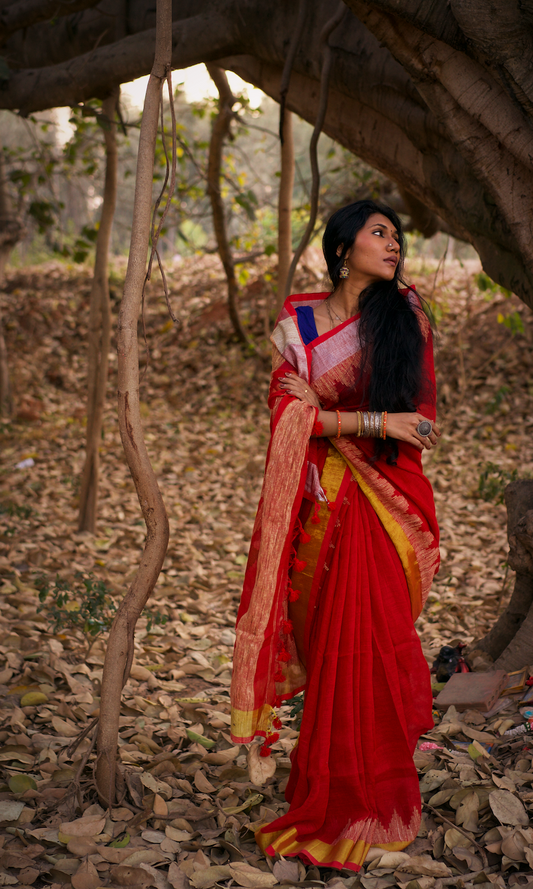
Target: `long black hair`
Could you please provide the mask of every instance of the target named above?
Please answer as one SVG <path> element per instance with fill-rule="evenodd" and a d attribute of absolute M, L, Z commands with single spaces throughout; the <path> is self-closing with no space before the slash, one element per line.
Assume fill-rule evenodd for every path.
<path fill-rule="evenodd" d="M 363 200 L 348 205 L 335 212 L 328 221 L 323 238 L 323 251 L 334 293 L 340 282 L 340 270 L 355 241 L 358 231 L 362 229 L 371 215 L 380 213 L 388 219 L 396 230 L 399 247 L 399 258 L 392 281 L 382 280 L 372 283 L 360 294 L 359 303 L 360 316 L 359 333 L 362 351 L 362 359 L 359 382 L 364 381 L 363 401 L 368 400 L 370 410 L 397 412 L 416 411 L 415 400 L 421 395 L 422 381 L 421 364 L 423 337 L 416 310 L 399 290 L 399 284 L 404 285 L 402 276 L 405 253 L 405 242 L 400 219 L 391 208 L 370 200 Z M 387 462 L 394 462 L 397 452 L 397 444 L 392 442 L 392 451 Z M 382 453 L 382 444 L 377 441 L 376 457 Z"/>

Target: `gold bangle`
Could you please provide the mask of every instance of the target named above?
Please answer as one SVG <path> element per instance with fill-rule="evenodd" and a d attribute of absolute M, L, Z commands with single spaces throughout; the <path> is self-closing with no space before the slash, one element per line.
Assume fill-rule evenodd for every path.
<path fill-rule="evenodd" d="M 341 415 L 339 410 L 336 410 L 337 418 L 337 424 L 338 432 L 337 430 L 336 440 L 340 439 L 341 433 Z"/>
<path fill-rule="evenodd" d="M 386 431 L 387 415 L 387 411 L 384 411 L 382 417 L 383 417 L 382 426 L 382 437 L 384 441 L 386 438 Z"/>

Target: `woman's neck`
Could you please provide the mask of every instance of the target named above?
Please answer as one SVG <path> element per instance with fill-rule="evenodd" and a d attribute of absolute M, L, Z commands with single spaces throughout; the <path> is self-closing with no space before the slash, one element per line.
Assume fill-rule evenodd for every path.
<path fill-rule="evenodd" d="M 361 292 L 372 282 L 368 281 L 359 281 L 344 279 L 328 299 L 331 306 L 335 308 L 337 315 L 342 317 L 343 320 L 354 316 L 359 310 L 359 299 Z"/>

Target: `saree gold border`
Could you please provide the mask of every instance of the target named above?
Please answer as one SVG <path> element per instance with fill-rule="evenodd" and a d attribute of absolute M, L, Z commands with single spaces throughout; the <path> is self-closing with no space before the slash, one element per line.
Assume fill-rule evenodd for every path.
<path fill-rule="evenodd" d="M 282 856 L 294 856 L 302 852 L 307 854 L 319 865 L 326 865 L 339 864 L 343 866 L 352 865 L 359 868 L 363 865 L 371 845 L 363 839 L 355 841 L 347 839 L 339 840 L 331 845 L 319 840 L 297 841 L 297 828 L 291 828 L 285 831 L 266 833 L 256 832 L 255 837 L 258 846 L 265 854 L 268 847 L 272 847 L 273 851 Z M 414 841 L 410 840 L 376 844 L 372 845 L 386 851 L 401 851 Z"/>
<path fill-rule="evenodd" d="M 318 524 L 312 522 L 312 511 L 305 524 L 304 529 L 312 538 L 306 543 L 299 542 L 297 555 L 298 559 L 307 561 L 306 567 L 300 572 L 293 570 L 291 579 L 293 587 L 302 593 L 297 601 L 288 605 L 289 616 L 293 622 L 295 630 L 294 634 L 301 661 L 304 644 L 304 636 L 308 604 L 311 594 L 314 581 L 319 582 L 320 578 L 315 576 L 328 526 L 336 511 L 330 511 L 326 502 L 322 501 L 319 505 Z M 345 475 L 348 468 L 345 460 L 339 452 L 330 445 L 330 449 L 325 461 L 320 480 L 330 502 L 336 501 Z"/>
<path fill-rule="evenodd" d="M 238 743 L 248 743 L 250 736 L 255 733 L 262 732 L 269 733 L 273 710 L 269 704 L 264 704 L 263 706 L 253 711 L 245 711 L 232 708 L 231 713 L 231 734 L 234 740 Z"/>
<path fill-rule="evenodd" d="M 251 740 L 255 732 L 255 717 L 262 713 L 263 705 L 256 697 L 256 675 L 259 656 L 265 641 L 265 633 L 273 607 L 277 609 L 278 597 L 283 594 L 278 585 L 280 558 L 287 536 L 291 530 L 291 515 L 298 490 L 305 451 L 309 441 L 316 409 L 295 400 L 287 405 L 277 423 L 273 434 L 262 494 L 263 500 L 261 543 L 258 556 L 255 582 L 248 609 L 242 616 L 236 627 L 236 642 L 234 652 L 234 666 L 231 690 L 232 709 L 248 714 L 252 728 L 247 735 L 237 734 Z M 268 660 L 271 668 L 274 662 L 275 651 L 269 642 Z"/>
<path fill-rule="evenodd" d="M 264 853 L 270 845 L 276 853 L 282 856 L 293 856 L 303 852 L 319 865 L 327 865 L 340 864 L 341 866 L 352 865 L 358 868 L 362 866 L 370 848 L 370 844 L 362 840 L 354 841 L 345 839 L 329 844 L 316 839 L 308 842 L 301 842 L 296 839 L 297 835 L 296 827 L 289 830 L 267 834 L 255 833 L 256 842 Z"/>
<path fill-rule="evenodd" d="M 293 585 L 301 591 L 304 601 L 309 598 L 316 566 L 320 556 L 320 552 L 328 524 L 334 514 L 328 508 L 327 503 L 321 502 L 319 516 L 320 522 L 317 526 L 311 522 L 311 515 L 304 526 L 312 538 L 307 544 L 299 544 L 298 557 L 307 560 L 306 570 L 300 573 L 293 572 Z M 272 708 L 268 703 L 254 710 L 243 710 L 232 706 L 231 717 L 231 735 L 237 741 L 247 743 L 253 734 L 264 731 L 269 732 L 272 713 Z M 332 447 L 326 459 L 321 479 L 331 501 L 335 500 L 340 489 L 347 467 L 345 459 Z M 285 694 L 285 688 L 280 691 Z"/>
<path fill-rule="evenodd" d="M 422 609 L 422 583 L 420 570 L 416 553 L 405 532 L 397 521 L 388 511 L 375 492 L 368 484 L 352 463 L 343 454 L 343 457 L 363 492 L 371 504 L 392 541 L 401 561 L 406 576 L 410 597 L 413 620 L 417 619 Z M 330 439 L 331 443 L 335 446 L 335 442 Z"/>

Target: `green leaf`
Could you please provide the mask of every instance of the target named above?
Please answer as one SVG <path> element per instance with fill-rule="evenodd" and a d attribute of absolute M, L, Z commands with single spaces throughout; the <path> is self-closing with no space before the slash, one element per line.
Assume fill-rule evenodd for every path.
<path fill-rule="evenodd" d="M 211 749 L 215 745 L 215 741 L 207 738 L 197 733 L 190 729 L 186 729 L 187 735 L 190 740 L 198 743 L 207 749 Z"/>
<path fill-rule="evenodd" d="M 45 703 L 49 700 L 48 696 L 44 693 L 40 691 L 29 691 L 21 697 L 20 702 L 21 707 L 33 706 L 37 706 Z"/>
<path fill-rule="evenodd" d="M 262 794 L 257 793 L 251 795 L 245 802 L 239 806 L 235 807 L 227 807 L 222 809 L 223 813 L 227 815 L 234 815 L 245 811 L 251 809 L 255 805 L 257 805 L 262 802 L 264 798 Z"/>
<path fill-rule="evenodd" d="M 30 789 L 37 790 L 37 783 L 31 776 L 23 774 L 12 775 L 8 782 L 9 788 L 12 793 L 19 794 L 23 793 Z"/>
<path fill-rule="evenodd" d="M 475 761 L 480 757 L 483 755 L 474 745 L 473 743 L 468 746 L 468 752 L 471 758 Z"/>
<path fill-rule="evenodd" d="M 115 848 L 124 848 L 129 845 L 130 839 L 130 835 L 126 833 L 123 838 L 115 840 L 109 844 L 110 847 Z"/>

